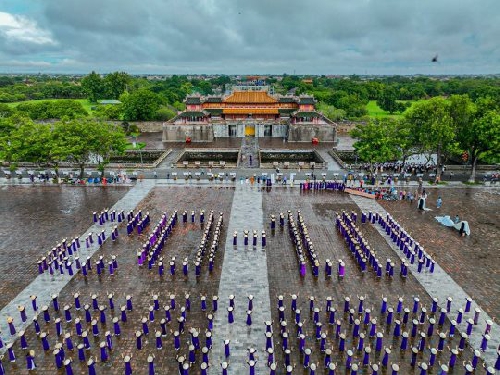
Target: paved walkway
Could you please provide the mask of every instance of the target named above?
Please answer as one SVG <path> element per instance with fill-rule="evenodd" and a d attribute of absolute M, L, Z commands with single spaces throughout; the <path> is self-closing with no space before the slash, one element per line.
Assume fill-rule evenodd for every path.
<path fill-rule="evenodd" d="M 436 262 L 434 273 L 430 274 L 426 272 L 420 273 L 417 272 L 417 263 L 409 265 L 411 272 L 431 297 L 437 297 L 439 300 L 438 304 L 440 308 L 446 308 L 446 303 L 448 296 L 453 298 L 452 313 L 449 317 L 454 317 L 458 306 L 463 307 L 467 298 L 471 298 Z M 474 327 L 472 334 L 469 338 L 470 345 L 474 348 L 479 350 L 486 327 L 486 320 L 494 320 L 473 300 L 470 313 L 464 313 L 464 318 L 462 324 L 457 325 L 458 330 L 462 332 L 466 331 L 467 319 L 474 318 L 474 312 L 475 308 L 481 309 L 478 325 Z M 361 211 L 368 212 L 368 211 L 377 212 L 385 217 L 387 213 L 375 200 L 363 198 L 363 197 L 351 195 L 352 200 L 357 204 Z M 488 350 L 483 353 L 482 357 L 487 364 L 493 366 L 497 358 L 496 348 L 500 346 L 500 336 L 494 333 L 488 343 Z M 380 225 L 374 224 L 376 229 L 400 258 L 405 259 L 404 255 L 386 234 Z M 492 327 L 492 332 L 498 332 L 499 325 L 494 323 Z"/>
<path fill-rule="evenodd" d="M 260 164 L 259 163 L 259 139 L 255 137 L 255 138 L 249 137 L 242 138 L 241 150 L 241 154 L 245 159 L 239 162 L 239 167 L 246 168 L 259 168 Z"/>
<path fill-rule="evenodd" d="M 37 302 L 40 312 L 43 305 L 51 306 L 52 301 L 51 295 L 56 294 L 58 295 L 61 291 L 73 277 L 66 273 L 63 275 L 58 274 L 54 278 L 47 273 L 38 276 L 8 304 L 0 311 L 0 316 L 5 317 L 12 316 L 14 319 L 15 327 L 18 332 L 22 329 L 26 329 L 32 322 L 30 295 L 37 295 Z M 155 184 L 154 180 L 148 180 L 136 184 L 129 192 L 110 209 L 110 212 L 114 210 L 118 212 L 122 210 L 126 212 L 135 209 L 138 203 L 146 197 Z M 118 223 L 114 222 L 108 222 L 101 226 L 97 224 L 91 226 L 84 232 L 80 238 L 81 248 L 78 255 L 83 260 L 88 256 L 92 256 L 98 249 L 97 240 L 95 235 L 105 229 L 107 240 L 109 240 L 112 227 Z M 29 318 L 24 324 L 20 321 L 18 309 L 18 305 L 25 305 Z M 89 232 L 94 232 L 94 245 L 88 249 L 85 248 L 85 240 Z M 4 335 L 8 335 L 9 329 L 5 318 L 0 321 L 0 330 Z M 5 345 L 0 351 L 1 354 L 6 350 Z M 93 219 L 89 216 L 89 220 Z"/>
<path fill-rule="evenodd" d="M 266 356 L 263 350 L 265 343 L 265 327 L 264 322 L 271 320 L 269 289 L 266 254 L 265 250 L 261 246 L 261 233 L 263 226 L 262 193 L 255 187 L 243 186 L 239 185 L 236 189 L 233 200 L 230 218 L 225 218 L 228 223 L 226 245 L 219 289 L 219 309 L 214 319 L 212 364 L 210 374 L 220 374 L 221 369 L 219 363 L 224 360 L 224 348 L 223 341 L 227 339 L 231 340 L 230 346 L 231 350 L 229 373 L 235 374 L 249 373 L 245 366 L 248 355 L 247 349 L 256 345 L 257 355 L 260 359 L 256 366 L 257 373 L 264 373 Z M 254 229 L 258 231 L 259 235 L 257 248 L 252 246 L 252 239 L 249 235 L 249 246 L 243 246 L 243 230 L 249 230 L 251 234 Z M 234 324 L 227 324 L 227 310 L 229 298 L 231 294 L 236 296 L 235 303 Z M 251 327 L 246 325 L 248 301 L 247 295 L 254 295 L 254 303 Z M 233 247 L 233 232 L 238 231 L 238 247 Z"/>

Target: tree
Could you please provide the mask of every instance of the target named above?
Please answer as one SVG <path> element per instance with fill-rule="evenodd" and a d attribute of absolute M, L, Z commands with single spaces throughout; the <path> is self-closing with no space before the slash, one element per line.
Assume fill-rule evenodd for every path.
<path fill-rule="evenodd" d="M 377 101 L 377 105 L 382 109 L 390 113 L 400 112 L 404 112 L 409 106 L 408 104 L 397 100 L 401 98 L 401 95 L 393 86 L 387 86 L 381 93 Z"/>
<path fill-rule="evenodd" d="M 359 118 L 367 114 L 366 103 L 361 100 L 354 94 L 350 94 L 342 97 L 337 101 L 337 105 L 335 107 L 346 111 L 347 116 L 350 118 Z"/>
<path fill-rule="evenodd" d="M 123 108 L 122 104 L 108 104 L 106 105 L 98 105 L 96 109 L 93 112 L 93 116 L 98 119 L 103 120 L 120 120 L 122 116 Z"/>
<path fill-rule="evenodd" d="M 99 75 L 93 71 L 91 73 L 83 78 L 81 84 L 83 89 L 87 96 L 89 101 L 95 104 L 98 100 L 103 99 L 105 93 L 105 89 L 103 81 Z"/>
<path fill-rule="evenodd" d="M 57 100 L 55 101 L 41 101 L 21 103 L 16 107 L 16 111 L 28 115 L 32 120 L 60 119 L 64 117 L 73 118 L 80 117 L 88 115 L 88 113 L 79 101 L 73 100 Z"/>
<path fill-rule="evenodd" d="M 216 86 L 225 86 L 223 85 L 228 84 L 231 82 L 231 78 L 230 77 L 225 75 L 221 75 L 221 76 L 214 78 L 211 81 L 212 84 Z"/>
<path fill-rule="evenodd" d="M 393 139 L 390 135 L 394 133 L 394 122 L 390 119 L 379 119 L 370 121 L 367 125 L 357 125 L 351 132 L 351 136 L 357 139 L 353 146 L 361 160 L 370 163 L 370 170 L 373 175 L 375 171 L 375 163 L 393 160 L 396 155 Z"/>
<path fill-rule="evenodd" d="M 212 83 L 207 80 L 203 80 L 193 79 L 189 82 L 193 87 L 194 91 L 199 93 L 202 95 L 208 95 L 213 93 L 212 87 Z"/>
<path fill-rule="evenodd" d="M 55 124 L 54 133 L 59 149 L 59 155 L 65 155 L 68 160 L 77 163 L 80 169 L 80 178 L 83 178 L 85 166 L 90 162 L 105 163 L 113 152 L 119 152 L 126 146 L 121 145 L 125 137 L 120 127 L 105 123 L 87 119 L 76 119 L 68 121 L 62 121 Z"/>
<path fill-rule="evenodd" d="M 182 102 L 176 101 L 171 105 L 178 111 L 184 111 L 186 108 L 186 104 Z"/>
<path fill-rule="evenodd" d="M 333 121 L 338 121 L 342 120 L 346 118 L 346 111 L 341 109 L 338 109 L 333 106 L 328 105 L 323 103 L 319 103 L 316 108 L 321 112 L 329 119 Z"/>
<path fill-rule="evenodd" d="M 79 165 L 80 169 L 80 178 L 83 178 L 84 168 L 89 159 L 93 149 L 97 147 L 98 140 L 95 137 L 96 134 L 91 123 L 87 120 L 72 120 L 68 121 L 64 120 L 55 124 L 54 132 L 57 139 L 60 153 L 66 155 L 69 161 L 73 162 Z"/>
<path fill-rule="evenodd" d="M 0 118 L 0 141 L 1 143 L 4 139 L 6 144 L 11 133 L 16 127 L 14 120 L 14 119 L 17 115 L 12 116 L 14 117 L 4 118 Z M 1 151 L 0 149 L 0 159 L 2 158 Z"/>
<path fill-rule="evenodd" d="M 3 103 L 0 103 L 0 119 L 5 118 L 7 118 L 13 115 L 15 111 L 13 111 L 15 110 L 8 105 Z"/>
<path fill-rule="evenodd" d="M 485 115 L 475 120 L 476 138 L 474 150 L 477 156 L 472 159 L 472 176 L 475 177 L 475 162 L 482 160 L 492 163 L 499 164 L 500 162 L 500 111 L 488 111 Z"/>
<path fill-rule="evenodd" d="M 483 98 L 474 103 L 470 99 L 467 95 L 453 95 L 450 99 L 451 116 L 455 124 L 457 131 L 457 139 L 462 150 L 468 151 L 471 167 L 471 174 L 468 181 L 474 182 L 476 173 L 476 165 L 479 160 L 486 158 L 491 155 L 498 155 L 500 152 L 500 113 L 494 101 L 488 98 Z"/>
<path fill-rule="evenodd" d="M 127 141 L 125 134 L 121 126 L 104 122 L 96 123 L 94 127 L 98 133 L 97 135 L 100 141 L 96 148 L 93 151 L 99 163 L 98 168 L 101 172 L 101 176 L 103 178 L 105 166 L 109 163 L 111 157 L 115 155 L 120 155 L 124 153 L 128 142 Z"/>
<path fill-rule="evenodd" d="M 52 143 L 51 134 L 52 132 L 50 124 L 36 123 L 29 119 L 24 117 L 20 117 L 16 119 L 17 123 L 8 136 L 2 140 L 5 152 L 4 156 L 7 161 L 12 162 L 32 162 L 40 165 L 46 163 L 50 158 L 50 154 Z"/>
<path fill-rule="evenodd" d="M 384 90 L 380 94 L 379 98 L 377 100 L 377 105 L 382 109 L 392 114 L 392 113 L 397 112 L 399 107 L 397 102 L 398 96 L 396 90 L 391 86 L 386 86 Z"/>
<path fill-rule="evenodd" d="M 123 118 L 127 121 L 148 121 L 153 119 L 156 112 L 160 107 L 161 103 L 160 97 L 156 94 L 146 89 L 141 89 L 133 93 L 121 95 L 120 99 L 123 104 Z"/>
<path fill-rule="evenodd" d="M 104 88 L 106 99 L 118 99 L 125 91 L 131 79 L 129 75 L 123 72 L 115 72 L 110 74 L 106 75 L 103 81 L 105 87 Z"/>
<path fill-rule="evenodd" d="M 393 132 L 389 133 L 392 142 L 395 149 L 397 159 L 402 161 L 403 165 L 405 163 L 407 158 L 416 152 L 417 144 L 418 140 L 417 138 L 418 132 L 416 132 L 411 123 L 410 123 L 404 118 L 400 119 L 393 119 L 394 125 L 390 130 Z"/>
<path fill-rule="evenodd" d="M 155 114 L 155 119 L 159 121 L 167 121 L 171 119 L 176 116 L 177 112 L 168 107 L 163 107 L 159 109 L 158 109 Z"/>
<path fill-rule="evenodd" d="M 405 114 L 405 119 L 412 127 L 416 133 L 416 139 L 423 152 L 436 153 L 437 157 L 437 164 L 436 181 L 439 181 L 441 176 L 441 168 L 438 167 L 442 164 L 442 155 L 453 150 L 456 145 L 455 141 L 455 128 L 450 115 L 450 103 L 441 97 L 437 97 L 426 101 L 415 103 Z"/>

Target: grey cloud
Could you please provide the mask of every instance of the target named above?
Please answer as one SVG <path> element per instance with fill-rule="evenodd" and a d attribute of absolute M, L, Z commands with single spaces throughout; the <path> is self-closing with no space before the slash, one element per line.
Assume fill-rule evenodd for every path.
<path fill-rule="evenodd" d="M 106 0 L 68 0 L 62 1 L 44 0 L 42 13 L 36 16 L 38 24 L 50 31 L 58 46 L 41 48 L 25 47 L 10 51 L 6 42 L 0 43 L 5 56 L 23 56 L 28 61 L 44 61 L 42 52 L 50 51 L 52 57 L 57 55 L 50 68 L 70 70 L 72 66 L 80 71 L 100 70 L 107 71 L 120 69 L 135 72 L 186 73 L 190 72 L 249 73 L 289 73 L 295 69 L 302 74 L 345 74 L 369 72 L 374 74 L 449 73 L 486 73 L 499 72 L 500 52 L 497 39 L 500 34 L 500 3 L 495 0 L 422 0 L 415 2 L 396 0 L 312 0 L 307 2 L 295 0 L 183 0 Z M 439 53 L 441 64 L 436 66 L 429 63 L 434 53 Z M 63 65 L 56 60 L 65 60 Z"/>

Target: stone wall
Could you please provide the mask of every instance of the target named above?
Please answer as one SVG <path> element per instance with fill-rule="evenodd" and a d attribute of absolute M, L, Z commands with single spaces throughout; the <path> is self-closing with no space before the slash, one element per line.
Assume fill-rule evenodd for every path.
<path fill-rule="evenodd" d="M 144 121 L 142 122 L 129 122 L 129 123 L 137 125 L 137 126 L 141 132 L 147 132 L 145 133 L 152 132 L 158 132 L 162 131 L 163 122 L 159 121 Z"/>
<path fill-rule="evenodd" d="M 186 125 L 164 124 L 163 129 L 162 142 L 184 142 L 188 136 L 190 137 L 192 142 L 212 142 L 214 135 L 212 125 Z"/>
<path fill-rule="evenodd" d="M 339 135 L 342 134 L 349 134 L 350 131 L 354 129 L 357 125 L 366 125 L 366 122 L 354 122 L 345 120 L 343 121 L 337 122 L 337 132 Z"/>
<path fill-rule="evenodd" d="M 276 138 L 285 138 L 288 132 L 288 125 L 282 124 L 256 124 L 255 127 L 255 136 L 260 138 L 265 137 L 265 132 L 266 126 L 270 125 L 272 128 L 272 132 L 271 137 Z"/>
<path fill-rule="evenodd" d="M 312 138 L 318 138 L 320 142 L 336 142 L 336 130 L 335 126 L 331 125 L 304 124 L 289 124 L 288 139 L 289 142 L 311 142 Z"/>
<path fill-rule="evenodd" d="M 223 137 L 228 137 L 228 129 L 226 124 L 212 124 L 213 129 L 213 133 L 214 137 L 220 138 Z"/>
<path fill-rule="evenodd" d="M 229 137 L 229 127 L 234 126 L 236 130 L 236 134 L 235 137 L 240 138 L 245 137 L 245 128 L 247 124 L 249 125 L 253 124 L 255 127 L 255 137 L 260 138 L 265 137 L 265 132 L 266 126 L 271 125 L 272 127 L 272 138 L 283 138 L 287 136 L 288 130 L 288 124 L 258 123 L 253 123 L 242 121 L 229 121 L 223 124 L 212 124 L 214 133 L 214 137 Z"/>

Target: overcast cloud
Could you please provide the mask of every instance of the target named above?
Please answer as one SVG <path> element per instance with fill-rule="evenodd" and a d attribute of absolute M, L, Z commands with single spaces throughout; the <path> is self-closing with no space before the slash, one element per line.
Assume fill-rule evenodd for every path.
<path fill-rule="evenodd" d="M 192 73 L 261 74 L 453 74 L 483 74 L 500 73 L 500 0 L 314 0 L 305 1 L 287 0 L 71 0 L 3 0 L 0 4 L 0 72 L 44 72 L 87 73 L 93 70 L 104 73 L 119 70 L 134 73 L 186 74 Z M 438 53 L 439 63 L 432 63 L 431 59 Z"/>

